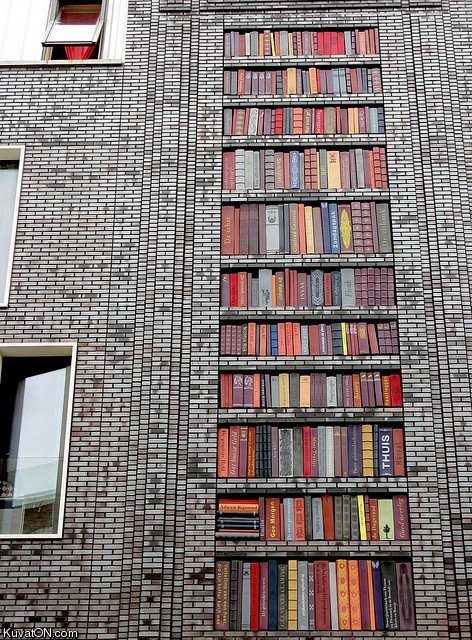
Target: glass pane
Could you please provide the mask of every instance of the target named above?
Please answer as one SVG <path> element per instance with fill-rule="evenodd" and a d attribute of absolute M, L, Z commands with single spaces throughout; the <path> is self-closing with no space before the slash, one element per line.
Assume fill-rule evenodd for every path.
<path fill-rule="evenodd" d="M 5 299 L 8 270 L 10 258 L 10 251 L 15 209 L 15 202 L 17 189 L 18 175 L 18 163 L 0 163 L 0 303 Z"/>
<path fill-rule="evenodd" d="M 96 23 L 90 24 L 63 24 L 56 22 L 53 26 L 46 40 L 45 44 L 50 46 L 56 44 L 92 44 L 96 42 L 98 38 L 97 27 Z"/>

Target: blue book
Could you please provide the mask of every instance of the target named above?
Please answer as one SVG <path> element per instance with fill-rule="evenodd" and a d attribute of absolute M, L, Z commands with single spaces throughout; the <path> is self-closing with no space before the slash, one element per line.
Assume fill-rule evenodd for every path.
<path fill-rule="evenodd" d="M 297 151 L 290 151 L 290 189 L 300 189 L 300 153 Z"/>
<path fill-rule="evenodd" d="M 348 431 L 348 473 L 349 477 L 361 477 L 363 472 L 362 459 L 362 429 L 361 425 L 348 425 L 347 429 Z"/>
<path fill-rule="evenodd" d="M 372 572 L 373 582 L 374 602 L 376 625 L 376 630 L 381 630 L 385 629 L 383 610 L 382 593 L 382 583 L 380 565 L 380 561 L 372 561 Z"/>
<path fill-rule="evenodd" d="M 393 430 L 389 427 L 379 427 L 378 432 L 378 452 L 379 476 L 394 476 L 393 450 Z"/>
<path fill-rule="evenodd" d="M 278 336 L 277 325 L 270 325 L 271 349 L 271 355 L 278 355 Z"/>
<path fill-rule="evenodd" d="M 322 201 L 321 206 L 322 226 L 324 253 L 331 253 L 331 244 L 330 223 L 329 218 L 328 203 L 323 203 Z"/>
<path fill-rule="evenodd" d="M 335 203 L 329 203 L 328 208 L 329 223 L 330 233 L 331 253 L 335 254 L 339 254 L 341 252 L 340 239 L 339 226 L 337 204 Z"/>
<path fill-rule="evenodd" d="M 342 306 L 343 302 L 342 297 L 342 293 L 341 272 L 339 271 L 332 271 L 332 302 L 333 306 Z"/>
<path fill-rule="evenodd" d="M 278 569 L 276 560 L 269 560 L 268 565 L 268 630 L 277 630 L 278 618 L 278 595 L 277 591 L 278 583 Z"/>

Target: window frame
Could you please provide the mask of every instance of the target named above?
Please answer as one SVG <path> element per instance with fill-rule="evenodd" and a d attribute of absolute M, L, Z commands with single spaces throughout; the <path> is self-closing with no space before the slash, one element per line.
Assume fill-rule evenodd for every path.
<path fill-rule="evenodd" d="M 3 300 L 0 298 L 0 309 L 7 308 L 9 303 L 13 265 L 14 253 L 16 241 L 17 229 L 21 191 L 24 165 L 25 149 L 25 145 L 0 145 L 0 160 L 9 160 L 18 161 L 18 173 L 15 199 L 9 249 L 8 263 L 7 268 L 5 282 L 5 294 Z"/>
<path fill-rule="evenodd" d="M 22 342 L 14 343 L 0 342 L 0 378 L 2 373 L 3 357 L 18 357 L 67 356 L 71 357 L 69 386 L 67 397 L 67 409 L 64 427 L 62 457 L 62 470 L 58 475 L 60 485 L 57 525 L 57 533 L 28 533 L 24 534 L 0 533 L 0 540 L 25 539 L 59 539 L 63 537 L 69 463 L 74 394 L 76 373 L 78 345 L 77 341 L 43 342 Z"/>
<path fill-rule="evenodd" d="M 88 43 L 80 42 L 72 42 L 65 44 L 48 44 L 47 39 L 53 28 L 57 20 L 61 8 L 61 4 L 60 0 L 51 0 L 50 8 L 48 18 L 45 34 L 41 43 L 43 50 L 42 58 L 49 63 L 64 62 L 70 63 L 79 62 L 90 62 L 89 60 L 81 61 L 69 60 L 65 61 L 61 60 L 59 61 L 51 59 L 52 51 L 54 46 L 86 46 L 94 44 L 98 47 L 97 58 L 92 61 L 96 63 L 102 61 L 101 55 L 105 29 L 107 28 L 107 0 L 97 0 L 101 5 L 100 13 L 96 26 L 96 33 L 98 29 L 97 41 Z M 94 2 L 86 3 L 80 3 L 80 0 L 71 0 L 70 4 L 94 4 Z"/>

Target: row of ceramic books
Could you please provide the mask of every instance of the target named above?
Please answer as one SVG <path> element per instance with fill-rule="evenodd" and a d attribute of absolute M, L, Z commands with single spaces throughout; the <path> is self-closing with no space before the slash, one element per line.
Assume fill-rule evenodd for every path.
<path fill-rule="evenodd" d="M 401 477 L 406 475 L 404 433 L 402 428 L 397 426 L 370 424 L 283 426 L 259 425 L 232 425 L 218 428 L 218 443 L 217 466 L 219 478 L 317 478 L 340 477 Z"/>
<path fill-rule="evenodd" d="M 258 539 L 270 542 L 286 541 L 291 542 L 316 541 L 408 541 L 410 537 L 410 529 L 408 509 L 408 497 L 404 494 L 389 495 L 381 494 L 329 494 L 319 495 L 306 495 L 293 497 L 263 496 L 257 498 L 235 497 L 222 497 L 217 500 L 216 537 L 222 539 Z"/>
<path fill-rule="evenodd" d="M 391 306 L 395 305 L 394 274 L 392 267 L 367 267 L 365 268 L 342 268 L 338 270 L 314 269 L 308 271 L 293 269 L 262 269 L 251 271 L 223 272 L 221 276 L 221 307 L 258 308 L 302 307 L 310 308 L 331 307 L 356 307 Z"/>
<path fill-rule="evenodd" d="M 375 27 L 365 29 L 323 30 L 273 30 L 267 29 L 260 31 L 226 31 L 224 37 L 224 44 L 225 58 L 229 59 L 237 57 L 295 57 L 377 55 L 379 51 L 379 42 L 378 31 Z"/>
<path fill-rule="evenodd" d="M 402 407 L 401 374 L 376 371 L 365 371 L 353 373 L 319 372 L 283 372 L 273 371 L 269 373 L 256 373 L 242 372 L 220 373 L 220 400 L 222 408 L 354 408 Z"/>
<path fill-rule="evenodd" d="M 382 90 L 381 74 L 379 67 L 333 67 L 329 68 L 317 67 L 304 68 L 298 67 L 271 69 L 250 69 L 244 68 L 224 71 L 224 94 L 230 96 L 276 96 L 351 95 L 368 94 L 381 96 Z"/>
<path fill-rule="evenodd" d="M 321 108 L 307 107 L 263 108 L 257 107 L 235 108 L 224 109 L 223 128 L 223 134 L 228 136 L 299 135 L 329 135 L 384 134 L 385 130 L 383 106 L 366 106 L 352 107 L 330 106 Z"/>
<path fill-rule="evenodd" d="M 342 355 L 390 355 L 399 353 L 398 332 L 396 321 L 384 323 L 348 322 L 319 323 L 275 322 L 270 324 L 254 322 L 239 324 L 222 324 L 220 332 L 220 355 L 225 356 L 319 356 Z"/>
<path fill-rule="evenodd" d="M 294 190 L 319 190 L 388 189 L 386 162 L 386 154 L 384 146 L 370 148 L 350 148 L 345 150 L 308 148 L 302 150 L 252 149 L 239 149 L 223 152 L 223 190 L 229 191 Z"/>
<path fill-rule="evenodd" d="M 412 568 L 410 561 L 396 561 L 383 558 L 355 559 L 340 558 L 335 560 L 295 560 L 281 561 L 273 559 L 252 561 L 238 559 L 217 561 L 215 569 L 215 630 L 287 630 L 291 631 L 372 630 L 410 631 L 415 629 L 415 621 Z"/>

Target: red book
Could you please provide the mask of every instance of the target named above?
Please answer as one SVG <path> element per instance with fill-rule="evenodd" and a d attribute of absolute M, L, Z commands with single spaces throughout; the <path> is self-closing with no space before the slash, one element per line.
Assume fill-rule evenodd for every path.
<path fill-rule="evenodd" d="M 394 526 L 394 540 L 405 541 L 410 540 L 410 531 L 408 509 L 408 499 L 406 495 L 400 494 L 392 497 L 393 504 Z"/>
<path fill-rule="evenodd" d="M 254 393 L 253 394 L 253 408 L 260 408 L 261 404 L 261 374 L 257 373 L 253 376 Z"/>
<path fill-rule="evenodd" d="M 227 151 L 223 153 L 223 190 L 236 190 L 235 162 L 235 151 Z"/>
<path fill-rule="evenodd" d="M 379 354 L 379 347 L 377 337 L 376 329 L 374 324 L 367 324 L 367 331 L 369 340 L 370 348 L 370 353 L 373 355 Z"/>
<path fill-rule="evenodd" d="M 404 431 L 400 428 L 393 428 L 393 452 L 394 474 L 396 476 L 406 476 L 405 467 L 405 458 L 404 435 Z"/>
<path fill-rule="evenodd" d="M 392 374 L 389 376 L 390 380 L 390 384 L 391 406 L 394 407 L 402 407 L 402 400 L 401 379 L 399 374 Z"/>
<path fill-rule="evenodd" d="M 371 530 L 371 541 L 378 541 L 380 538 L 379 530 L 378 511 L 378 499 L 374 498 L 370 498 L 369 501 L 370 514 Z"/>
<path fill-rule="evenodd" d="M 237 291 L 238 295 L 238 299 L 237 306 L 246 308 L 248 305 L 248 272 L 237 272 L 237 279 L 238 277 L 237 284 L 238 288 Z"/>
<path fill-rule="evenodd" d="M 308 426 L 304 426 L 303 429 L 303 473 L 304 477 L 311 477 L 311 457 L 310 453 L 311 435 L 311 428 Z"/>
<path fill-rule="evenodd" d="M 305 513 L 305 507 L 304 498 L 294 498 L 294 541 L 306 541 Z"/>
<path fill-rule="evenodd" d="M 289 322 L 286 322 L 285 325 L 286 348 L 286 355 L 289 356 L 293 356 L 294 354 L 293 331 L 293 323 Z"/>
<path fill-rule="evenodd" d="M 247 475 L 248 451 L 248 426 L 241 426 L 239 429 L 239 471 L 238 476 L 245 478 Z"/>
<path fill-rule="evenodd" d="M 229 433 L 229 466 L 228 477 L 232 478 L 232 477 L 236 478 L 239 477 L 239 444 L 240 430 L 239 426 L 230 426 Z"/>
<path fill-rule="evenodd" d="M 258 562 L 250 563 L 250 627 L 251 631 L 259 631 L 259 615 L 260 593 L 260 565 Z"/>
<path fill-rule="evenodd" d="M 309 332 L 309 351 L 310 355 L 320 355 L 319 325 L 309 325 L 308 334 Z"/>
<path fill-rule="evenodd" d="M 293 355 L 298 356 L 302 355 L 301 332 L 300 323 L 292 323 L 293 348 Z"/>
<path fill-rule="evenodd" d="M 260 325 L 259 336 L 259 355 L 262 356 L 266 356 L 267 354 L 267 324 L 262 324 Z"/>
<path fill-rule="evenodd" d="M 229 473 L 229 430 L 226 428 L 222 428 L 218 430 L 218 464 L 217 469 L 218 477 L 223 478 L 227 478 Z"/>
<path fill-rule="evenodd" d="M 319 472 L 318 461 L 318 431 L 317 427 L 310 427 L 310 477 L 318 477 Z"/>
<path fill-rule="evenodd" d="M 230 273 L 229 276 L 229 307 L 238 307 L 238 273 Z"/>
<path fill-rule="evenodd" d="M 332 306 L 332 277 L 330 272 L 323 273 L 324 279 L 324 306 Z"/>
<path fill-rule="evenodd" d="M 265 539 L 268 541 L 281 541 L 281 502 L 279 498 L 271 498 L 265 498 Z"/>
<path fill-rule="evenodd" d="M 247 478 L 254 478 L 256 475 L 256 427 L 248 427 L 247 450 Z"/>
<path fill-rule="evenodd" d="M 329 572 L 329 561 L 314 561 L 315 593 L 315 618 L 316 630 L 330 630 L 330 595 Z"/>
<path fill-rule="evenodd" d="M 228 373 L 222 373 L 220 376 L 220 402 L 222 408 L 228 408 L 232 407 L 232 374 Z"/>
<path fill-rule="evenodd" d="M 335 540 L 334 529 L 334 501 L 332 495 L 322 495 L 323 528 L 324 532 L 324 540 Z"/>

